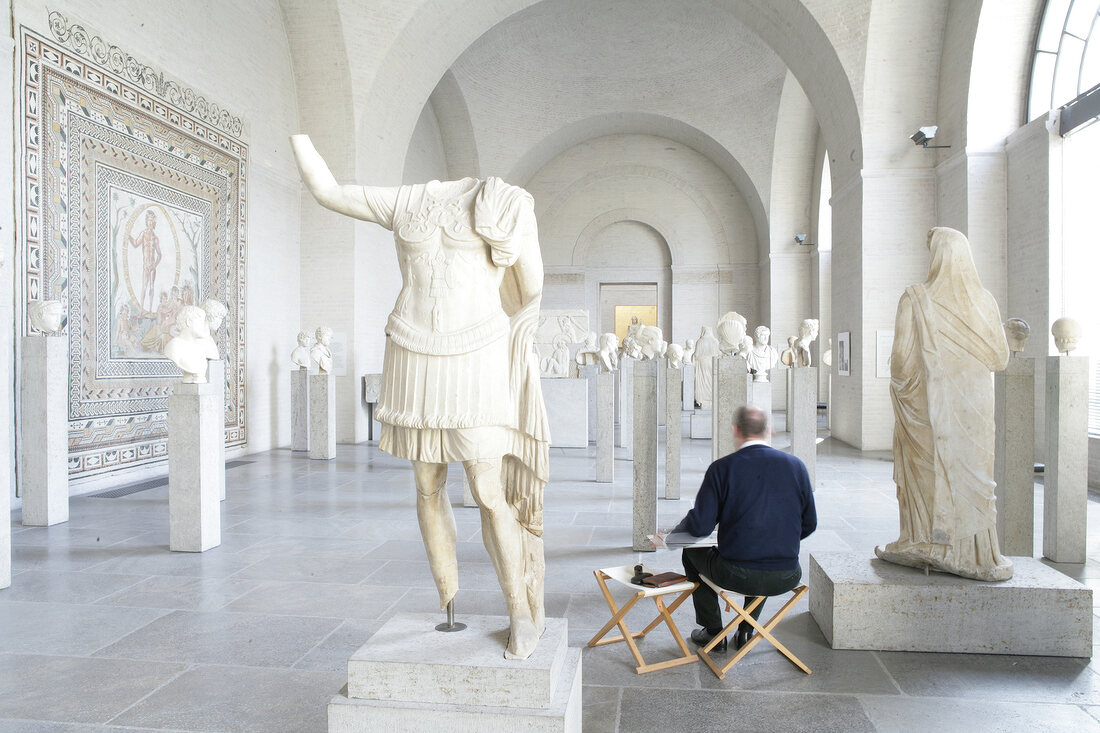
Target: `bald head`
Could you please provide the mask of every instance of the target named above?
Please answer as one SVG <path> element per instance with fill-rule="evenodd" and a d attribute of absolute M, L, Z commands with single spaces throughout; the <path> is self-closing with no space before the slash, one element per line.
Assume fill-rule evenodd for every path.
<path fill-rule="evenodd" d="M 767 440 L 769 428 L 768 415 L 758 406 L 748 404 L 739 407 L 734 411 L 733 423 L 735 438 L 739 448 L 741 443 L 750 440 Z"/>

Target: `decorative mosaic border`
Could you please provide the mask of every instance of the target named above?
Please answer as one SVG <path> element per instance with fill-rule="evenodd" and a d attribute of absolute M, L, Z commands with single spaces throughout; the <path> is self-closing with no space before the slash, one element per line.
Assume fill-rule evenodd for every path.
<path fill-rule="evenodd" d="M 68 308 L 63 333 L 69 340 L 69 471 L 71 479 L 165 461 L 167 456 L 166 399 L 179 372 L 163 358 L 111 360 L 106 344 L 111 336 L 101 293 L 110 279 L 103 263 L 110 245 L 103 217 L 103 185 L 132 180 L 203 216 L 201 276 L 196 295 L 216 298 L 227 304 L 229 314 L 216 339 L 226 361 L 226 446 L 241 445 L 247 441 L 245 374 L 246 206 L 248 147 L 240 138 L 242 121 L 58 14 L 50 13 L 50 29 L 58 41 L 49 40 L 24 26 L 20 30 L 21 149 L 20 208 L 20 334 L 30 332 L 24 305 L 27 299 L 60 298 Z"/>

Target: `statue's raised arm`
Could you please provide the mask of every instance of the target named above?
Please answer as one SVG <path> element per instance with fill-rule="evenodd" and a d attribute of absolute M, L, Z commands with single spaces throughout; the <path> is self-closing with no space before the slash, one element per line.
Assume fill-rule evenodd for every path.
<path fill-rule="evenodd" d="M 359 219 L 380 224 L 386 228 L 390 228 L 398 191 L 398 187 L 380 187 L 356 185 L 342 185 L 338 183 L 324 160 L 317 151 L 308 135 L 298 134 L 291 136 L 290 141 L 303 181 L 319 204 L 336 212 Z"/>

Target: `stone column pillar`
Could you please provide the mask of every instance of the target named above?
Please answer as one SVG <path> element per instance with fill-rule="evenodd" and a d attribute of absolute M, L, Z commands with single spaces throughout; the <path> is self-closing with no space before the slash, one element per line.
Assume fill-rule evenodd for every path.
<path fill-rule="evenodd" d="M 695 409 L 694 400 L 695 364 L 684 364 L 682 370 L 682 389 L 683 401 L 682 403 L 684 411 L 693 412 Z"/>
<path fill-rule="evenodd" d="M 751 379 L 745 358 L 738 356 L 722 356 L 714 359 L 712 426 L 712 461 L 733 453 L 735 448 L 731 425 L 734 411 L 749 401 L 749 384 Z"/>
<path fill-rule="evenodd" d="M 995 373 L 995 422 L 996 428 L 994 477 L 996 488 L 997 533 L 1001 551 L 1004 555 L 1033 557 L 1034 551 L 1034 492 L 1035 401 L 1034 396 L 1035 362 L 1033 358 L 1013 355 L 1004 371 Z"/>
<path fill-rule="evenodd" d="M 578 371 L 580 378 L 586 380 L 587 388 L 588 417 L 587 436 L 588 443 L 596 442 L 597 438 L 597 394 L 596 379 L 599 373 L 600 366 L 596 365 L 580 366 Z"/>
<path fill-rule="evenodd" d="M 788 411 L 790 422 L 788 427 L 791 437 L 791 453 L 802 460 L 806 466 L 812 485 L 815 481 L 816 467 L 816 445 L 817 431 L 816 404 L 818 367 L 795 367 L 791 369 L 791 390 L 788 396 Z"/>
<path fill-rule="evenodd" d="M 310 376 L 310 429 L 309 438 L 311 459 L 328 460 L 335 458 L 336 452 L 336 407 L 335 403 L 336 391 L 335 377 L 331 374 L 322 372 Z"/>
<path fill-rule="evenodd" d="M 221 544 L 220 499 L 219 492 L 224 483 L 224 459 L 219 447 L 224 448 L 224 407 L 219 401 L 220 391 L 217 385 L 208 382 L 204 384 L 178 383 L 168 399 L 168 423 L 170 544 L 170 551 L 201 552 Z"/>
<path fill-rule="evenodd" d="M 759 407 L 767 414 L 769 421 L 772 419 L 772 408 L 773 404 L 772 391 L 772 385 L 770 381 L 761 381 L 751 380 L 749 387 L 749 397 L 748 402 Z"/>
<path fill-rule="evenodd" d="M 621 357 L 619 364 L 619 438 L 618 445 L 624 449 L 624 457 L 629 460 L 633 459 L 634 399 L 634 372 L 637 360 L 627 357 Z"/>
<path fill-rule="evenodd" d="M 22 339 L 22 378 L 20 384 L 21 405 L 20 424 L 20 467 L 23 504 L 21 524 L 29 526 L 47 526 L 68 521 L 69 515 L 68 466 L 68 432 L 66 402 L 68 356 L 66 352 L 67 338 L 56 336 L 27 336 Z"/>
<path fill-rule="evenodd" d="M 1086 558 L 1087 485 L 1087 425 L 1088 357 L 1055 356 L 1047 358 L 1046 403 L 1047 451 L 1044 482 L 1043 556 L 1055 562 L 1066 563 L 1084 563 Z"/>
<path fill-rule="evenodd" d="M 300 367 L 291 371 L 291 447 L 292 451 L 309 451 L 309 372 L 307 367 Z"/>
<path fill-rule="evenodd" d="M 596 481 L 603 483 L 614 482 L 615 410 L 615 380 L 616 376 L 614 372 L 604 372 L 597 375 L 596 380 L 597 398 Z"/>
<path fill-rule="evenodd" d="M 653 360 L 639 361 L 634 367 L 633 386 L 633 442 L 633 550 L 638 551 L 654 551 L 648 536 L 655 534 L 657 527 L 657 397 L 657 362 Z"/>
<path fill-rule="evenodd" d="M 681 441 L 681 424 L 682 400 L 681 396 L 682 370 L 665 366 L 665 415 L 666 437 L 665 456 L 666 466 L 664 499 L 680 499 Z"/>

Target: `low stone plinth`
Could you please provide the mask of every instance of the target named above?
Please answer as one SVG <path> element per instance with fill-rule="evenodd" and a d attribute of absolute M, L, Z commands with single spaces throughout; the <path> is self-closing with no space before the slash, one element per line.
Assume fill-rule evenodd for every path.
<path fill-rule="evenodd" d="M 371 730 L 402 731 L 457 731 L 512 730 L 568 732 L 581 730 L 581 652 L 567 647 L 567 620 L 549 617 L 537 650 L 527 660 L 506 660 L 502 654 L 508 637 L 508 617 L 461 615 L 457 619 L 468 626 L 464 631 L 450 633 L 438 632 L 433 627 L 441 620 L 438 614 L 398 614 L 392 618 L 350 658 L 347 696 L 337 695 L 328 704 L 329 733 Z"/>
<path fill-rule="evenodd" d="M 990 583 L 904 567 L 869 557 L 869 553 L 822 553 L 809 555 L 810 612 L 833 649 L 973 653 L 1084 657 L 1092 656 L 1092 589 L 1029 557 L 1011 557 L 1015 567 L 1013 579 Z"/>

